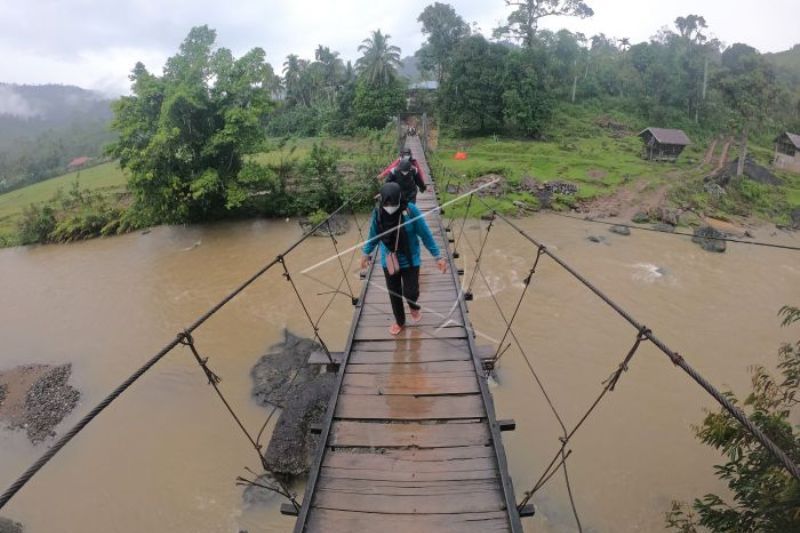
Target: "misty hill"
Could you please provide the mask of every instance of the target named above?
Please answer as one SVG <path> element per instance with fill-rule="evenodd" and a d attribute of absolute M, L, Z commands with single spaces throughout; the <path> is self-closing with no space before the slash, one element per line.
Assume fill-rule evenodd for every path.
<path fill-rule="evenodd" d="M 418 61 L 415 56 L 408 56 L 403 58 L 402 58 L 399 72 L 400 76 L 405 78 L 412 82 L 421 81 L 424 77 L 419 68 Z"/>
<path fill-rule="evenodd" d="M 797 44 L 790 49 L 781 52 L 764 54 L 768 61 L 775 66 L 779 77 L 785 82 L 792 85 L 800 85 L 800 44 Z"/>
<path fill-rule="evenodd" d="M 112 118 L 109 100 L 97 93 L 72 86 L 54 85 L 31 86 L 0 83 L 0 149 L 7 148 L 13 141 L 32 138 L 49 130 L 60 130 L 82 125 L 98 127 L 105 127 Z"/>
<path fill-rule="evenodd" d="M 109 129 L 112 114 L 110 100 L 97 93 L 72 86 L 54 85 L 31 86 L 27 85 L 0 84 L 0 192 L 38 181 L 63 173 L 71 160 L 84 156 L 97 160 L 103 153 L 104 146 L 114 138 Z"/>

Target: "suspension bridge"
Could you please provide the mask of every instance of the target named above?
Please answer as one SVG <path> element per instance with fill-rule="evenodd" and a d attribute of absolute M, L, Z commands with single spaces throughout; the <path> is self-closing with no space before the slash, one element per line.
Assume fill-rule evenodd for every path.
<path fill-rule="evenodd" d="M 420 270 L 420 300 L 424 316 L 418 324 L 410 324 L 395 338 L 387 330 L 394 320 L 382 269 L 372 260 L 353 318 L 350 334 L 342 358 L 336 387 L 321 429 L 320 442 L 294 532 L 384 531 L 471 532 L 522 531 L 500 432 L 513 424 L 498 421 L 486 381 L 482 353 L 476 345 L 459 280 L 459 271 L 454 263 L 433 183 L 429 183 L 425 193 L 418 194 L 417 203 L 449 265 L 446 275 L 439 272 L 432 258 L 424 258 Z M 427 177 L 431 174 L 419 138 L 413 135 L 405 140 Z"/>
<path fill-rule="evenodd" d="M 558 472 L 562 472 L 578 530 L 583 530 L 572 494 L 567 467 L 571 440 L 624 374 L 642 343 L 650 343 L 710 395 L 758 441 L 794 477 L 800 480 L 800 468 L 757 425 L 690 365 L 687 361 L 581 274 L 510 219 L 493 211 L 477 252 L 471 279 L 465 291 L 456 261 L 459 241 L 452 220 L 445 225 L 435 183 L 430 180 L 426 192 L 418 195 L 417 202 L 449 267 L 446 274 L 439 272 L 432 258 L 423 258 L 420 273 L 422 320 L 405 328 L 397 337 L 388 332 L 393 319 L 383 273 L 374 260 L 367 269 L 359 297 L 352 293 L 342 255 L 332 234 L 331 241 L 344 277 L 330 298 L 336 298 L 346 281 L 355 310 L 343 352 L 331 352 L 319 333 L 319 324 L 331 303 L 316 320 L 312 317 L 287 265 L 287 256 L 353 202 L 351 198 L 182 331 L 59 438 L 0 497 L 0 510 L 67 444 L 137 380 L 177 347 L 185 345 L 242 433 L 246 436 L 267 472 L 260 437 L 275 412 L 274 408 L 255 437 L 222 393 L 219 376 L 214 373 L 191 334 L 268 271 L 282 267 L 285 280 L 291 283 L 321 350 L 308 361 L 336 373 L 335 387 L 322 422 L 310 429 L 320 437 L 302 503 L 279 478 L 268 488 L 290 500 L 280 511 L 296 518 L 294 533 L 366 531 L 394 532 L 522 532 L 521 518 L 535 514 L 531 500 Z M 552 402 L 513 326 L 542 258 L 551 260 L 594 294 L 632 328 L 633 342 L 575 424 L 568 426 Z M 502 432 L 515 429 L 515 421 L 498 418 L 487 383 L 488 374 L 511 345 L 516 346 L 562 431 L 552 457 L 541 458 L 545 467 L 535 484 L 517 499 L 503 446 Z M 494 222 L 506 223 L 536 252 L 517 301 L 510 314 L 490 295 L 506 327 L 501 339 L 492 346 L 478 346 L 467 308 L 476 276 L 486 277 L 479 264 Z M 419 136 L 409 136 L 404 139 L 429 179 L 431 174 Z M 474 190 L 469 193 L 461 233 L 473 201 L 486 203 Z M 239 481 L 261 486 L 258 482 L 239 477 Z"/>

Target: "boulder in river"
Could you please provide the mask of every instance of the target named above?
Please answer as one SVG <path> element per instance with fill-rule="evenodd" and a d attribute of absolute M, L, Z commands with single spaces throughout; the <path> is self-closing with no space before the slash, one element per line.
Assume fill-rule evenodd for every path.
<path fill-rule="evenodd" d="M 24 529 L 22 524 L 11 520 L 6 518 L 0 517 L 0 533 L 23 533 Z"/>
<path fill-rule="evenodd" d="M 721 253 L 726 251 L 726 242 L 718 239 L 726 238 L 726 234 L 710 226 L 703 226 L 694 230 L 694 236 L 692 237 L 692 241 L 700 245 L 706 251 Z"/>
<path fill-rule="evenodd" d="M 319 440 L 319 435 L 311 433 L 311 426 L 322 421 L 335 384 L 336 374 L 328 373 L 318 375 L 314 380 L 306 382 L 303 386 L 292 388 L 283 410 L 277 422 L 264 457 L 266 465 L 274 474 L 287 476 L 298 476 L 309 472 Z"/>
<path fill-rule="evenodd" d="M 602 236 L 591 235 L 586 238 L 591 242 L 596 243 L 601 243 L 608 244 L 607 241 L 606 237 Z"/>
<path fill-rule="evenodd" d="M 800 229 L 800 207 L 796 208 L 794 208 L 790 213 L 790 219 L 792 223 L 792 228 L 795 229 Z"/>
<path fill-rule="evenodd" d="M 652 229 L 658 231 L 670 233 L 674 233 L 675 231 L 675 226 L 672 225 L 667 223 L 660 222 L 652 225 Z"/>
<path fill-rule="evenodd" d="M 609 231 L 611 232 L 619 235 L 628 236 L 632 233 L 631 232 L 630 228 L 624 225 L 615 225 L 611 227 L 610 226 Z"/>
<path fill-rule="evenodd" d="M 292 389 L 313 380 L 319 373 L 319 369 L 307 365 L 309 355 L 321 347 L 313 340 L 297 336 L 285 329 L 284 334 L 284 341 L 271 347 L 266 355 L 262 356 L 250 372 L 253 383 L 252 395 L 258 404 L 265 407 L 275 406 L 283 407 Z"/>
<path fill-rule="evenodd" d="M 650 217 L 649 214 L 643 211 L 637 211 L 633 216 L 631 220 L 635 223 L 646 223 L 650 221 Z"/>
<path fill-rule="evenodd" d="M 336 236 L 344 234 L 348 232 L 350 228 L 350 223 L 348 218 L 339 214 L 336 214 L 325 224 L 317 229 L 313 235 L 317 237 L 328 237 L 332 234 Z M 314 228 L 315 224 L 308 218 L 302 218 L 299 222 L 304 232 L 307 232 Z"/>
<path fill-rule="evenodd" d="M 310 432 L 312 424 L 322 421 L 334 386 L 335 374 L 323 373 L 320 365 L 308 366 L 307 361 L 312 352 L 319 350 L 321 346 L 312 340 L 295 336 L 287 330 L 284 334 L 284 341 L 271 347 L 268 354 L 262 357 L 251 371 L 253 382 L 253 396 L 260 405 L 280 407 L 282 411 L 277 421 L 264 457 L 266 465 L 273 474 L 284 476 L 297 476 L 308 472 L 320 436 Z"/>

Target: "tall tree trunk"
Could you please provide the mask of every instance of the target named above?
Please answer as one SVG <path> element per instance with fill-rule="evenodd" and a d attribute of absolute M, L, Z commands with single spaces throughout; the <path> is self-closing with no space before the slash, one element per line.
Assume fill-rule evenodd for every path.
<path fill-rule="evenodd" d="M 576 90 L 578 78 L 578 74 L 575 74 L 573 81 L 571 95 L 571 102 L 575 104 L 576 94 Z"/>
<path fill-rule="evenodd" d="M 709 63 L 708 57 L 705 58 L 704 67 L 703 83 L 702 90 L 702 100 L 705 101 L 706 97 L 708 78 L 708 61 Z"/>
<path fill-rule="evenodd" d="M 747 139 L 748 141 L 747 127 L 745 126 L 742 132 L 740 144 L 740 153 L 738 161 L 736 177 L 740 177 L 743 175 L 746 155 L 747 153 Z"/>

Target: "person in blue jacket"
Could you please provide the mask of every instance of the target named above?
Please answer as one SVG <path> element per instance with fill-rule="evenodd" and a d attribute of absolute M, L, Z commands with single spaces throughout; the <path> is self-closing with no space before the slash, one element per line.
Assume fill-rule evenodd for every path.
<path fill-rule="evenodd" d="M 447 272 L 447 266 L 425 220 L 415 204 L 405 202 L 399 185 L 394 182 L 388 182 L 381 186 L 379 204 L 373 212 L 369 236 L 362 250 L 361 269 L 366 268 L 373 250 L 380 244 L 382 265 L 395 321 L 389 330 L 392 335 L 398 335 L 405 324 L 406 319 L 404 310 L 403 297 L 408 302 L 412 322 L 418 322 L 422 316 L 421 309 L 417 302 L 419 295 L 419 272 L 421 261 L 420 240 L 437 260 L 437 266 L 442 273 Z M 392 274 L 387 267 L 387 255 L 396 252 L 400 270 Z"/>

